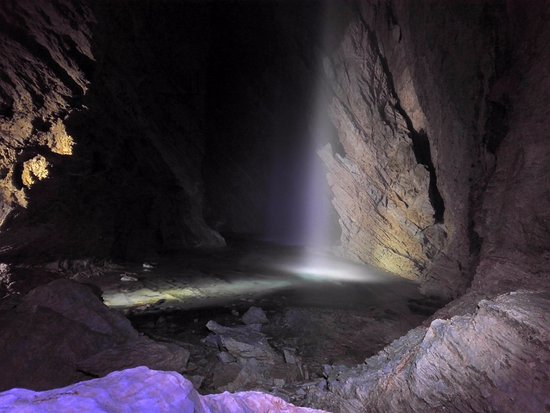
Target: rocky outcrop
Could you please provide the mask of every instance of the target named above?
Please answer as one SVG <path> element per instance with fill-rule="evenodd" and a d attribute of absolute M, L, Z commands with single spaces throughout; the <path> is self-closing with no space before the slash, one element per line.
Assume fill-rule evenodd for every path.
<path fill-rule="evenodd" d="M 506 45 L 498 22 L 504 19 L 502 7 L 479 4 L 410 3 L 387 1 L 361 1 L 353 4 L 354 17 L 340 47 L 326 68 L 335 94 L 331 107 L 341 144 L 341 148 L 326 148 L 321 152 L 329 171 L 329 178 L 342 228 L 342 246 L 346 255 L 403 276 L 420 279 L 428 293 L 452 297 L 465 290 L 477 261 L 479 238 L 473 223 L 473 209 L 479 207 L 479 197 L 491 167 L 491 156 L 484 146 L 489 134 L 502 132 L 489 129 L 492 120 L 490 88 L 495 81 Z M 487 20 L 487 25 L 477 25 L 483 19 Z"/>
<path fill-rule="evenodd" d="M 550 177 L 550 142 L 548 138 L 550 97 L 550 78 L 548 74 L 550 55 L 547 45 L 550 40 L 550 29 L 547 24 L 547 17 L 550 12 L 550 5 L 545 2 L 537 2 L 527 9 L 522 8 L 521 2 L 510 2 L 507 7 L 512 18 L 509 23 L 512 67 L 508 69 L 495 85 L 492 91 L 494 98 L 508 101 L 507 133 L 501 137 L 495 151 L 495 169 L 487 183 L 480 208 L 475 216 L 476 229 L 483 239 L 480 255 L 480 261 L 471 289 L 498 293 L 515 288 L 550 289 L 550 188 L 548 184 Z"/>
<path fill-rule="evenodd" d="M 522 291 L 499 296 L 493 300 L 482 300 L 474 314 L 454 317 L 448 320 L 435 319 L 428 328 L 420 327 L 397 340 L 377 355 L 366 360 L 364 364 L 351 369 L 335 368 L 328 372 L 325 390 L 318 388 L 310 394 L 312 404 L 336 412 L 358 412 L 362 411 L 383 412 L 431 412 L 438 411 L 461 412 L 511 411 L 542 412 L 550 405 L 549 393 L 550 379 L 546 371 L 550 358 L 550 340 L 548 311 L 550 307 L 550 294 Z"/>
<path fill-rule="evenodd" d="M 265 335 L 259 331 L 260 324 L 232 327 L 225 327 L 211 320 L 206 325 L 209 330 L 215 333 L 221 345 L 232 355 L 239 358 L 249 359 L 251 358 L 268 363 L 274 363 L 279 357 L 270 346 Z"/>
<path fill-rule="evenodd" d="M 205 83 L 208 28 L 194 23 L 208 16 L 208 6 L 180 8 L 164 3 L 153 6 L 142 3 L 133 5 L 64 1 L 48 3 L 29 1 L 7 1 L 0 4 L 0 70 L 2 74 L 0 81 L 0 224 L 2 228 L 1 251 L 6 260 L 94 256 L 129 258 L 187 247 L 224 245 L 223 239 L 205 223 L 203 218 L 201 165 L 203 148 Z M 166 23 L 144 27 L 152 13 Z M 170 22 L 178 25 L 178 31 L 165 28 Z M 162 38 L 165 29 L 174 38 Z M 174 13 L 181 13 L 181 19 L 174 18 Z"/>
<path fill-rule="evenodd" d="M 1 141 L 0 176 L 1 199 L 0 204 L 0 225 L 4 222 L 12 210 L 29 206 L 29 188 L 37 181 L 45 178 L 48 174 L 48 169 L 65 155 L 70 155 L 73 141 L 65 129 L 65 121 L 75 102 L 85 94 L 89 86 L 89 80 L 86 72 L 94 59 L 91 48 L 91 34 L 94 18 L 90 8 L 84 4 L 68 3 L 64 6 L 26 1 L 10 1 L 1 3 L 0 20 L 2 28 L 0 35 L 0 70 L 2 74 L 0 81 L 0 137 Z"/>
<path fill-rule="evenodd" d="M 339 215 L 342 228 L 342 248 L 347 255 L 408 278 L 415 278 L 424 273 L 428 265 L 444 246 L 445 230 L 436 220 L 436 212 L 430 200 L 430 173 L 427 164 L 422 164 L 415 154 L 415 140 L 421 139 L 399 104 L 384 59 L 379 50 L 374 36 L 363 23 L 357 22 L 350 25 L 338 54 L 332 58 L 329 72 L 335 95 L 332 101 L 332 117 L 338 131 L 343 153 L 333 153 L 327 146 L 321 153 L 329 171 L 328 178 L 334 197 L 333 203 Z"/>
<path fill-rule="evenodd" d="M 4 390 L 14 387 L 21 387 L 41 390 L 64 386 L 86 378 L 101 376 L 116 370 L 144 365 L 154 369 L 184 371 L 190 353 L 178 345 L 157 343 L 139 335 L 126 318 L 105 306 L 89 286 L 66 280 L 57 280 L 31 291 L 12 308 L 4 308 L 0 315 L 1 324 L 0 343 L 3 349 L 0 359 L 2 371 L 11 373 L 0 375 L 0 388 Z"/>
<path fill-rule="evenodd" d="M 548 249 L 550 233 L 548 229 L 548 162 L 550 155 L 547 137 L 548 116 L 543 108 L 548 107 L 548 44 L 550 32 L 547 28 L 548 4 L 536 1 L 527 11 L 519 2 L 470 4 L 431 2 L 364 1 L 359 6 L 361 17 L 346 36 L 353 46 L 365 35 L 376 36 L 372 50 L 379 50 L 387 65 L 382 74 L 392 79 L 395 96 L 415 131 L 423 131 L 428 139 L 437 182 L 445 207 L 441 225 L 444 235 L 440 250 L 427 261 L 428 265 L 419 274 L 426 290 L 441 295 L 452 296 L 469 289 L 434 315 L 430 325 L 415 329 L 354 369 L 335 367 L 327 370 L 327 381 L 311 392 L 310 402 L 335 411 L 407 411 L 414 412 L 453 411 L 462 412 L 517 411 L 537 412 L 548 409 L 550 383 L 546 371 L 549 361 L 549 325 L 547 315 L 549 304 Z M 333 181 L 336 203 L 345 198 L 338 191 L 366 166 L 354 161 L 352 148 L 368 146 L 368 138 L 337 154 L 325 153 L 329 169 L 338 173 Z M 342 209 L 344 217 L 359 224 L 366 218 L 351 207 Z M 339 126 L 341 141 L 361 134 L 344 124 Z M 364 193 L 348 191 L 348 206 L 364 198 Z M 345 97 L 353 96 L 354 86 L 361 87 L 361 82 L 350 82 Z M 357 234 L 350 232 L 350 239 L 359 239 L 368 232 L 359 228 Z M 350 65 L 355 65 L 350 53 L 343 53 Z M 373 106 L 365 100 L 352 108 Z M 395 227 L 386 227 L 390 234 L 399 233 Z M 372 73 L 367 63 L 361 73 Z M 373 257 L 356 255 L 369 263 Z M 354 243 L 348 243 L 348 249 L 354 254 Z"/>
<path fill-rule="evenodd" d="M 174 372 L 162 372 L 150 370 L 144 367 L 115 372 L 103 378 L 79 383 L 65 388 L 42 392 L 34 392 L 22 389 L 15 389 L 0 394 L 0 410 L 14 412 L 44 412 L 75 411 L 108 413 L 122 411 L 131 411 L 167 413 L 175 412 L 212 413 L 265 413 L 269 412 L 292 413 L 322 413 L 322 411 L 294 406 L 276 397 L 258 392 L 226 393 L 214 395 L 200 396 L 193 388 L 191 382 Z"/>

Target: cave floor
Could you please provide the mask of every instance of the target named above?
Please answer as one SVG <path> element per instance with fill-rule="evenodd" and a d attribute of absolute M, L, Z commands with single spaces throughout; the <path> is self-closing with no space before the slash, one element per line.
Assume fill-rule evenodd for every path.
<path fill-rule="evenodd" d="M 195 253 L 161 259 L 158 263 L 120 266 L 90 280 L 102 289 L 104 301 L 108 306 L 125 312 L 138 330 L 156 340 L 176 343 L 188 349 L 191 355 L 187 370 L 182 373 L 189 377 L 200 391 L 205 393 L 226 390 L 262 389 L 289 399 L 296 392 L 294 386 L 322 377 L 324 365 L 355 365 L 379 351 L 386 345 L 420 323 L 437 308 L 434 302 L 420 294 L 416 283 L 386 274 L 324 254 L 312 254 L 300 249 L 264 246 L 253 248 L 232 248 L 200 254 Z M 204 340 L 211 332 L 205 325 L 211 320 L 228 327 L 244 326 L 240 316 L 251 306 L 262 307 L 269 321 L 261 327 L 271 347 L 281 358 L 271 363 L 269 369 L 254 365 L 252 369 L 240 359 L 221 360 L 220 349 Z M 285 349 L 292 354 L 291 367 L 285 363 Z"/>

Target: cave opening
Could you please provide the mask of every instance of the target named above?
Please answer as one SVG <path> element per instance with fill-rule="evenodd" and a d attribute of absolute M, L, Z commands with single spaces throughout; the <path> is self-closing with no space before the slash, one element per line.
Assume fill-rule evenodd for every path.
<path fill-rule="evenodd" d="M 57 0 L 53 2 L 11 0 L 0 3 L 0 346 L 0 371 L 0 402 L 0 409 L 33 402 L 40 409 L 75 390 L 83 398 L 66 401 L 72 406 L 88 403 L 131 406 L 147 412 L 167 400 L 165 412 L 193 406 L 196 412 L 229 412 L 235 405 L 244 413 L 282 406 L 296 412 L 395 411 L 397 405 L 408 411 L 511 411 L 512 404 L 529 413 L 548 403 L 548 245 L 548 149 L 543 136 L 548 118 L 542 109 L 548 102 L 547 52 L 541 39 L 550 38 L 544 14 L 522 9 L 520 2 L 456 2 L 229 0 Z M 532 385 L 523 379 L 528 373 L 536 377 Z M 48 392 L 27 394 L 15 388 Z M 514 387 L 516 398 L 504 397 Z"/>

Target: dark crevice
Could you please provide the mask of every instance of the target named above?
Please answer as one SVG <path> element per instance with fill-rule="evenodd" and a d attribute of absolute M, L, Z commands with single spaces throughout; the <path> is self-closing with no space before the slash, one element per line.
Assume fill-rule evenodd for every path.
<path fill-rule="evenodd" d="M 483 138 L 483 142 L 486 148 L 491 154 L 495 154 L 500 144 L 508 132 L 508 109 L 506 103 L 494 102 L 488 102 L 488 115 L 485 130 L 485 134 Z"/>
<path fill-rule="evenodd" d="M 343 158 L 346 156 L 346 152 L 344 147 L 342 143 L 338 137 L 338 133 L 335 126 L 331 123 L 327 126 L 331 129 L 329 133 L 330 139 L 330 144 L 334 155 L 338 155 Z"/>
<path fill-rule="evenodd" d="M 33 129 L 35 133 L 40 132 L 48 132 L 51 127 L 51 122 L 47 120 L 45 120 L 39 117 L 36 117 L 32 122 Z"/>
<path fill-rule="evenodd" d="M 11 103 L 7 103 L 2 101 L 0 101 L 0 117 L 7 119 L 8 119 L 12 118 L 14 113 L 13 106 Z"/>
<path fill-rule="evenodd" d="M 386 5 L 386 15 L 388 27 L 390 28 L 397 25 L 398 24 L 392 5 L 389 1 Z"/>
<path fill-rule="evenodd" d="M 474 220 L 470 218 L 469 223 L 468 232 L 469 242 L 469 250 L 470 254 L 474 257 L 478 257 L 481 250 L 483 240 L 476 231 L 474 227 Z"/>
<path fill-rule="evenodd" d="M 434 218 L 436 223 L 442 223 L 444 220 L 444 212 L 445 210 L 444 201 L 439 191 L 437 184 L 437 177 L 434 165 L 432 159 L 428 136 L 426 135 L 424 131 L 417 132 L 413 129 L 410 135 L 412 141 L 415 157 L 418 163 L 426 167 L 430 175 L 429 190 L 429 198 L 434 210 Z"/>
<path fill-rule="evenodd" d="M 401 106 L 394 85 L 393 77 L 386 59 L 380 50 L 377 36 L 370 28 L 366 22 L 361 16 L 361 12 L 357 8 L 357 14 L 361 23 L 368 34 L 370 45 L 372 49 L 376 54 L 380 62 L 387 79 L 387 86 L 392 96 L 396 97 L 395 109 L 404 119 L 410 132 L 409 136 L 411 139 L 414 154 L 418 163 L 426 167 L 429 173 L 430 178 L 429 187 L 429 198 L 434 210 L 434 221 L 437 223 L 444 223 L 444 217 L 445 207 L 443 198 L 437 186 L 437 177 L 435 168 L 432 160 L 429 140 L 427 134 L 423 131 L 416 131 L 411 120 L 405 111 Z"/>

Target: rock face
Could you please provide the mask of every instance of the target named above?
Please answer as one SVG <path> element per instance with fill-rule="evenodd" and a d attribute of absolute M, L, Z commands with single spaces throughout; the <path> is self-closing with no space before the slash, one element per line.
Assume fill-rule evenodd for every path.
<path fill-rule="evenodd" d="M 0 394 L 0 411 L 38 413 L 66 411 L 73 411 L 111 413 L 125 411 L 169 413 L 173 412 L 194 413 L 266 413 L 270 412 L 291 413 L 322 413 L 322 411 L 294 406 L 276 397 L 256 392 L 247 392 L 232 394 L 226 392 L 218 395 L 200 396 L 193 388 L 191 382 L 174 372 L 162 372 L 150 370 L 145 367 L 115 372 L 103 378 L 79 383 L 60 389 L 43 392 L 34 392 L 22 389 L 14 389 Z"/>
<path fill-rule="evenodd" d="M 361 1 L 354 4 L 354 14 L 340 47 L 327 63 L 327 72 L 335 93 L 331 108 L 342 146 L 334 149 L 324 148 L 322 155 L 328 167 L 335 205 L 341 219 L 343 248 L 346 255 L 401 275 L 422 280 L 426 291 L 451 298 L 466 289 L 477 259 L 479 236 L 474 230 L 473 211 L 479 207 L 479 197 L 492 166 L 494 145 L 502 138 L 503 128 L 495 117 L 501 101 L 490 92 L 496 78 L 502 74 L 502 56 L 506 50 L 504 27 L 499 22 L 506 19 L 503 7 L 481 3 L 473 5 L 460 2 L 449 4 L 425 2 L 412 4 L 395 1 Z"/>
<path fill-rule="evenodd" d="M 333 369 L 328 375 L 326 390 L 316 390 L 310 396 L 313 404 L 335 412 L 357 412 L 361 411 L 384 412 L 429 412 L 438 411 L 461 412 L 510 411 L 541 412 L 550 407 L 550 379 L 547 373 L 547 367 L 550 362 L 550 339 L 549 324 L 550 294 L 524 291 L 499 296 L 493 300 L 482 300 L 475 313 L 444 320 L 435 319 L 428 328 L 419 327 L 393 343 L 376 356 L 366 360 L 364 365 L 351 369 Z"/>
<path fill-rule="evenodd" d="M 548 227 L 548 168 L 542 166 L 550 159 L 547 135 L 548 119 L 543 108 L 548 106 L 547 75 L 550 56 L 546 47 L 550 37 L 546 22 L 549 4 L 536 2 L 526 11 L 514 0 L 501 5 L 423 2 L 413 3 L 364 1 L 358 9 L 362 17 L 350 27 L 343 44 L 352 44 L 352 51 L 365 50 L 357 45 L 362 36 L 376 36 L 371 49 L 380 51 L 387 65 L 383 75 L 391 74 L 393 89 L 414 130 L 424 132 L 428 139 L 437 182 L 445 207 L 441 227 L 444 233 L 437 251 L 420 274 L 426 291 L 448 296 L 458 295 L 473 277 L 468 291 L 435 314 L 429 327 L 419 327 L 393 343 L 378 355 L 353 369 L 335 367 L 329 371 L 325 389 L 312 391 L 311 401 L 322 400 L 317 405 L 336 411 L 407 411 L 416 412 L 447 411 L 474 412 L 519 410 L 534 412 L 548 410 L 550 385 L 547 371 L 549 352 L 549 323 L 546 315 L 549 307 L 548 247 L 550 243 Z M 376 135 L 345 149 L 345 157 L 325 151 L 328 167 L 339 174 L 333 182 L 336 203 L 343 198 L 338 191 L 353 177 L 353 173 L 342 174 L 344 164 L 350 172 L 366 166 L 353 160 L 353 148 L 366 146 Z M 361 134 L 345 124 L 339 127 L 341 141 Z M 347 207 L 342 218 L 361 223 L 366 217 Z M 365 64 L 361 72 L 374 86 L 379 77 L 372 75 L 374 65 Z M 338 52 L 351 67 L 359 65 L 344 48 Z M 360 191 L 349 191 L 348 206 L 366 195 Z M 359 239 L 368 232 L 360 229 L 357 233 L 350 231 L 350 239 Z M 353 85 L 362 85 L 351 82 L 344 97 L 353 96 Z M 373 106 L 366 99 L 352 108 Z M 401 227 L 390 226 L 390 234 L 397 233 Z M 369 254 L 357 258 L 371 262 Z M 337 85 L 346 81 L 335 77 Z M 430 243 L 423 239 L 422 247 Z"/>
<path fill-rule="evenodd" d="M 2 198 L 0 206 L 0 224 L 4 223 L 5 219 L 14 208 L 28 207 L 29 189 L 38 181 L 46 178 L 50 167 L 72 152 L 72 138 L 66 133 L 64 121 L 71 109 L 72 102 L 85 94 L 90 83 L 85 72 L 93 61 L 91 46 L 91 27 L 94 21 L 90 8 L 83 4 L 67 4 L 64 11 L 52 4 L 41 4 L 30 1 L 4 2 L 0 8 L 0 19 L 3 29 L 0 35 L 0 69 L 3 75 L 0 81 L 0 123 L 1 155 L 0 159 Z"/>
<path fill-rule="evenodd" d="M 341 220 L 342 230 L 342 246 L 346 255 L 368 262 L 380 268 L 406 277 L 415 278 L 425 270 L 427 265 L 442 248 L 445 237 L 444 228 L 437 221 L 435 211 L 429 197 L 430 175 L 427 164 L 421 164 L 420 154 L 415 155 L 415 142 L 422 139 L 400 107 L 382 56 L 376 46 L 376 40 L 363 23 L 354 23 L 348 29 L 339 53 L 332 59 L 330 71 L 333 75 L 332 81 L 335 86 L 335 95 L 332 102 L 332 115 L 344 153 L 332 153 L 328 147 L 321 152 L 329 171 L 329 183 L 334 193 L 334 203 Z"/>
<path fill-rule="evenodd" d="M 308 401 L 338 411 L 522 411 L 533 412 L 549 410 L 549 335 L 550 247 L 549 131 L 550 4 L 536 1 L 527 8 L 519 0 L 466 2 L 367 0 L 350 2 L 346 30 L 327 48 L 323 68 L 333 93 L 330 110 L 340 143 L 321 149 L 342 228 L 343 254 L 408 278 L 421 279 L 425 293 L 456 299 L 432 317 L 430 325 L 417 328 L 356 368 L 329 367 Z M 224 30 L 210 32 L 206 22 L 223 22 L 223 11 L 212 19 L 208 2 L 41 2 L 5 1 L 0 7 L 0 216 L 2 257 L 26 260 L 51 254 L 135 257 L 192 246 L 220 246 L 224 240 L 204 222 L 203 175 L 207 178 L 212 221 L 222 221 L 228 203 L 226 229 L 259 227 L 245 215 L 266 200 L 238 188 L 243 198 L 234 195 L 228 173 L 247 160 L 245 144 L 215 174 L 201 162 L 224 163 L 226 145 L 215 143 L 223 127 L 207 126 L 207 108 L 215 107 L 216 94 L 207 102 L 208 36 L 224 37 Z M 15 302 L 14 314 L 1 313 L 0 366 L 15 373 L 0 379 L 1 387 L 47 388 L 139 364 L 152 352 L 151 367 L 184 369 L 188 355 L 184 350 L 141 339 L 124 319 L 106 310 L 88 288 L 59 280 Z M 279 94 L 299 83 L 309 91 L 311 55 L 304 59 L 292 36 L 285 37 L 289 67 L 296 65 L 297 81 L 272 82 L 271 73 L 258 72 L 250 86 L 237 65 L 209 90 L 234 78 L 245 79 L 240 95 L 262 125 L 272 118 L 272 102 L 285 101 Z M 232 328 L 210 324 L 220 348 L 220 363 L 234 368 L 236 388 L 255 374 L 264 375 L 273 356 L 264 335 L 251 326 Z M 0 267 L 1 295 L 14 293 L 18 282 L 4 266 Z M 254 164 L 251 188 L 263 186 L 263 165 Z M 284 124 L 269 137 L 301 129 Z M 251 405 L 255 398 L 230 399 L 238 406 Z M 230 140 L 238 140 L 247 126 L 238 126 Z M 307 99 L 298 99 L 281 117 L 293 111 Z M 230 96 L 221 107 L 236 106 Z M 239 170 L 234 181 L 249 179 Z M 218 119 L 232 120 L 232 111 Z M 216 395 L 209 403 L 219 408 Z"/>
<path fill-rule="evenodd" d="M 57 280 L 33 290 L 21 299 L 14 309 L 0 313 L 3 328 L 0 334 L 0 340 L 3 350 L 0 360 L 1 370 L 9 373 L 0 375 L 0 388 L 4 390 L 14 387 L 21 387 L 42 390 L 66 385 L 85 378 L 101 376 L 114 370 L 145 365 L 155 369 L 184 371 L 189 355 L 188 351 L 176 345 L 156 343 L 144 337 L 140 337 L 125 317 L 105 306 L 89 286 L 66 280 Z"/>
<path fill-rule="evenodd" d="M 480 260 L 472 286 L 472 290 L 482 290 L 494 293 L 508 291 L 517 286 L 533 289 L 549 288 L 550 276 L 550 219 L 548 205 L 550 198 L 550 171 L 547 166 L 550 159 L 550 143 L 548 137 L 549 118 L 547 109 L 550 102 L 548 69 L 550 60 L 550 52 L 546 46 L 550 38 L 550 31 L 545 19 L 550 11 L 550 6 L 545 2 L 538 2 L 527 10 L 522 11 L 520 2 L 511 2 L 508 6 L 510 15 L 516 16 L 509 24 L 512 53 L 511 59 L 515 63 L 496 84 L 492 92 L 495 96 L 508 101 L 507 133 L 500 140 L 495 153 L 495 168 L 487 184 L 480 209 L 475 216 L 476 229 L 483 239 L 480 255 Z"/>
<path fill-rule="evenodd" d="M 224 245 L 223 239 L 205 223 L 202 214 L 201 162 L 203 149 L 205 82 L 208 28 L 197 23 L 207 16 L 207 6 L 176 7 L 167 3 L 158 4 L 153 12 L 146 4 L 134 5 L 65 1 L 49 4 L 31 1 L 7 1 L 0 4 L 0 54 L 2 77 L 0 81 L 0 186 L 2 190 L 0 204 L 1 246 L 4 259 L 47 259 L 71 256 L 115 256 L 129 258 L 186 247 Z M 145 27 L 151 14 L 166 23 Z M 174 38 L 162 39 L 163 33 L 172 33 Z M 170 21 L 181 29 L 166 28 Z"/>

